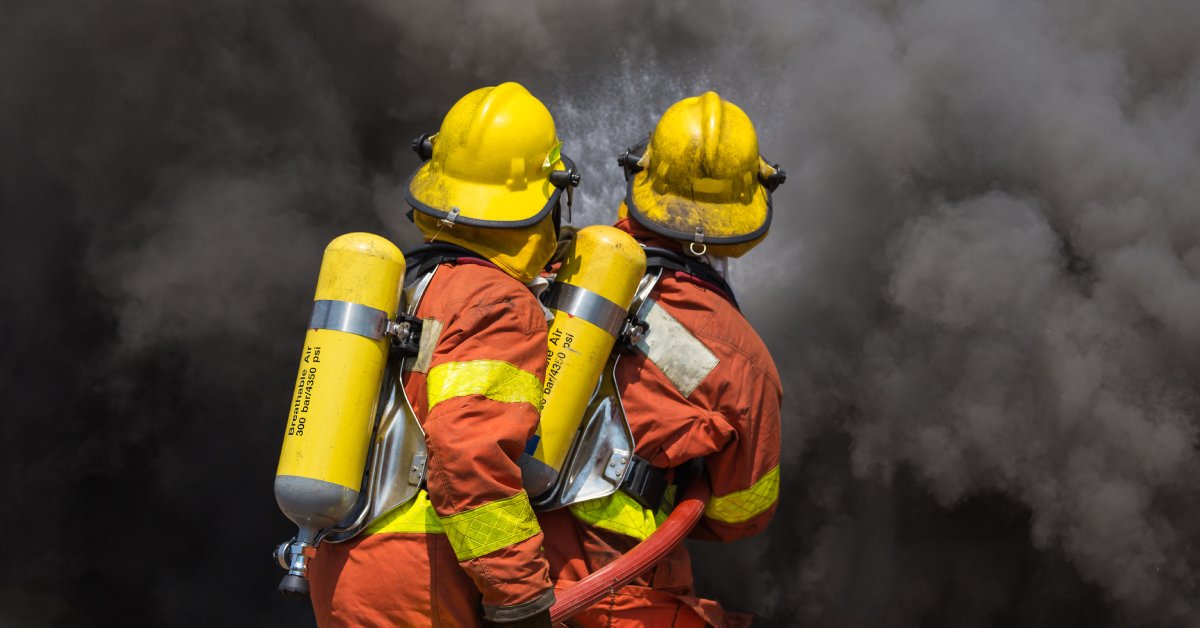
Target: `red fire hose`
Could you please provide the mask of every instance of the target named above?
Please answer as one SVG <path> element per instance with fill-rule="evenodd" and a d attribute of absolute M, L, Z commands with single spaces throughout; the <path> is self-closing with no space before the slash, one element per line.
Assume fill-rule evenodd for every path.
<path fill-rule="evenodd" d="M 592 606 L 654 565 L 682 542 L 700 520 L 710 493 L 707 478 L 701 477 L 690 483 L 683 497 L 663 523 L 646 539 L 620 558 L 581 580 L 573 586 L 559 593 L 556 602 L 550 609 L 552 623 L 557 624 Z"/>

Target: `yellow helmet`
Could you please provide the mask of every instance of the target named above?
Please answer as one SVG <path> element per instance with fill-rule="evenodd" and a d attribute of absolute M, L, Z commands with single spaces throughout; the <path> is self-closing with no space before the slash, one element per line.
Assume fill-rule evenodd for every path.
<path fill-rule="evenodd" d="M 759 154 L 757 136 L 751 120 L 740 108 L 710 91 L 699 96 L 680 100 L 665 111 L 648 140 L 626 151 L 618 160 L 626 169 L 627 189 L 625 204 L 634 219 L 659 235 L 689 243 L 692 254 L 701 255 L 706 251 L 736 257 L 751 249 L 768 232 L 772 213 L 771 193 L 787 176 L 778 166 L 769 165 Z"/>
<path fill-rule="evenodd" d="M 522 228 L 537 224 L 557 207 L 562 191 L 578 185 L 579 177 L 572 162 L 562 154 L 553 119 L 545 106 L 521 85 L 510 82 L 473 91 L 462 98 L 446 114 L 438 134 L 422 136 L 414 141 L 414 148 L 425 162 L 413 175 L 405 199 L 417 211 L 437 219 L 446 226 L 462 224 L 474 227 L 499 228 Z"/>

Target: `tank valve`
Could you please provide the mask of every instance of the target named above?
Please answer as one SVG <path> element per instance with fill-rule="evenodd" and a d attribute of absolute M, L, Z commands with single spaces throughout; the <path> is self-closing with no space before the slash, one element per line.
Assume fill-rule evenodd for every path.
<path fill-rule="evenodd" d="M 292 541 L 281 544 L 275 551 L 276 560 L 284 568 L 288 570 L 288 574 L 284 576 L 279 586 L 279 591 L 286 596 L 293 597 L 307 597 L 309 593 L 309 582 L 307 578 L 308 563 L 317 554 L 314 545 L 293 539 Z"/>

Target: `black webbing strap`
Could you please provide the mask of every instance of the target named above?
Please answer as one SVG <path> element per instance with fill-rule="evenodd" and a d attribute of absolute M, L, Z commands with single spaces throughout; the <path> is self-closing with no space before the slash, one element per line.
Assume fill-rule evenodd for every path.
<path fill-rule="evenodd" d="M 444 243 L 431 243 L 414 249 L 405 255 L 407 267 L 405 285 L 408 286 L 410 282 L 431 272 L 443 263 L 452 262 L 465 257 L 483 259 L 480 255 L 462 247 Z M 396 332 L 392 337 L 392 345 L 404 357 L 416 357 L 419 353 L 419 343 L 423 325 L 423 321 L 407 311 L 400 311 L 394 319 Z"/>
<path fill-rule="evenodd" d="M 660 509 L 669 484 L 666 473 L 652 465 L 646 460 L 634 454 L 626 468 L 624 477 L 619 488 L 644 507 L 656 512 Z"/>
<path fill-rule="evenodd" d="M 430 243 L 416 248 L 405 254 L 408 275 L 421 276 L 431 271 L 439 265 L 457 260 L 461 258 L 471 258 L 485 260 L 483 256 L 468 249 L 456 245 L 445 243 Z"/>
<path fill-rule="evenodd" d="M 685 273 L 693 276 L 716 287 L 727 296 L 736 309 L 740 309 L 733 291 L 726 280 L 713 268 L 699 259 L 689 257 L 671 250 L 654 247 L 643 247 L 647 260 L 647 270 L 658 267 Z"/>

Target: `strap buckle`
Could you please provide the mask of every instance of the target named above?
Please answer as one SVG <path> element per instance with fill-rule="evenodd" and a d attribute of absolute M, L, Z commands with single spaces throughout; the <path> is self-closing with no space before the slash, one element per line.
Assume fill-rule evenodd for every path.
<path fill-rule="evenodd" d="M 644 507 L 653 511 L 657 512 L 661 506 L 669 484 L 666 473 L 654 467 L 646 460 L 634 454 L 625 470 L 624 477 L 619 488 Z"/>

